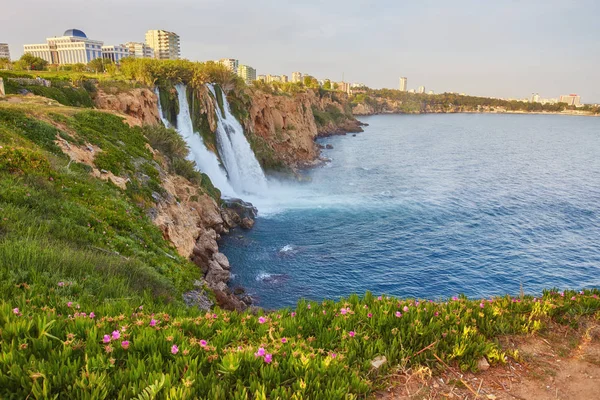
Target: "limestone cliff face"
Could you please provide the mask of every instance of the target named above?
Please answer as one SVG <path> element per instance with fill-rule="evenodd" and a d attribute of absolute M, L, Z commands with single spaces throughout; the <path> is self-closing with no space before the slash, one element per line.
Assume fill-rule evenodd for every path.
<path fill-rule="evenodd" d="M 274 156 L 283 164 L 292 168 L 309 166 L 318 161 L 320 151 L 315 142 L 316 137 L 351 132 L 358 132 L 362 131 L 360 124 L 351 114 L 347 96 L 343 93 L 333 93 L 327 92 L 323 95 L 316 91 L 310 90 L 293 94 L 276 94 L 268 93 L 254 89 L 250 91 L 252 99 L 249 118 L 245 125 L 246 130 L 259 137 L 273 149 Z"/>
<path fill-rule="evenodd" d="M 247 122 L 246 129 L 263 139 L 274 151 L 275 157 L 286 165 L 294 168 L 311 162 L 319 156 L 319 149 L 315 142 L 318 132 L 317 126 L 311 108 L 315 101 L 313 93 L 301 93 L 291 96 L 275 95 L 256 90 L 252 92 L 252 104 L 250 110 L 250 117 Z"/>
<path fill-rule="evenodd" d="M 130 125 L 142 125 L 147 124 L 151 125 L 159 123 L 158 102 L 157 96 L 149 89 L 141 88 L 143 89 L 132 89 L 126 92 L 108 93 L 99 88 L 96 94 L 94 100 L 96 107 L 100 109 L 116 112 L 126 117 L 127 121 Z"/>

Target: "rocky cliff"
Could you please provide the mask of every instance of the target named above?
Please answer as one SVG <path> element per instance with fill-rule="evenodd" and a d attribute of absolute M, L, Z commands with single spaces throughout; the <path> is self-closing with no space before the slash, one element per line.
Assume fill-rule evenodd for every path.
<path fill-rule="evenodd" d="M 268 93 L 262 90 L 250 89 L 251 100 L 249 117 L 245 122 L 246 131 L 268 145 L 273 150 L 271 156 L 283 165 L 293 168 L 310 166 L 319 162 L 320 149 L 315 142 L 316 137 L 362 131 L 361 124 L 352 115 L 347 96 L 343 93 L 331 92 L 322 93 L 309 89 L 303 92 L 293 94 L 277 93 Z M 264 165 L 264 160 L 259 160 Z"/>
<path fill-rule="evenodd" d="M 134 89 L 124 92 L 118 92 L 114 91 L 113 93 L 106 92 L 100 89 L 95 93 L 94 102 L 97 108 L 112 111 L 126 116 L 130 124 L 137 125 L 149 124 L 150 125 L 157 124 L 160 120 L 157 106 L 158 102 L 157 96 L 149 89 L 142 88 L 140 89 Z"/>

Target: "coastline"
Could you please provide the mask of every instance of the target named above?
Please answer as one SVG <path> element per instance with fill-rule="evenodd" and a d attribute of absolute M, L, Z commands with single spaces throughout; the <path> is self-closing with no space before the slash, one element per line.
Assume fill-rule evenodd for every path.
<path fill-rule="evenodd" d="M 361 117 L 375 115 L 409 115 L 432 114 L 509 114 L 513 115 L 517 114 L 526 115 L 530 114 L 533 115 L 554 115 L 575 116 L 596 117 L 600 117 L 600 114 L 595 114 L 587 112 L 578 112 L 574 110 L 571 110 L 559 112 L 543 112 L 536 111 L 532 112 L 526 111 L 490 111 L 486 110 L 478 111 L 473 111 L 462 110 L 458 111 L 429 111 L 409 112 L 411 113 L 393 111 L 387 112 L 359 113 L 352 113 L 356 117 Z"/>

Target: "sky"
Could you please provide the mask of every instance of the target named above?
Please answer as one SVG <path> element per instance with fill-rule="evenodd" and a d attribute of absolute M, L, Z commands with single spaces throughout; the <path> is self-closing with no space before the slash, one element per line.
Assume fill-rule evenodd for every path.
<path fill-rule="evenodd" d="M 409 89 L 421 86 L 436 92 L 463 92 L 474 95 L 523 98 L 538 92 L 542 98 L 554 98 L 563 94 L 578 93 L 586 103 L 600 103 L 600 0 L 451 0 L 318 0 L 292 1 L 245 0 L 0 0 L 0 42 L 9 43 L 12 58 L 20 57 L 25 43 L 44 43 L 46 37 L 59 36 L 69 28 L 83 29 L 89 38 L 112 44 L 143 40 L 147 29 L 164 29 L 180 34 L 182 58 L 202 61 L 233 57 L 257 69 L 258 74 L 285 74 L 290 76 L 293 71 L 308 73 L 319 78 L 363 83 L 372 88 L 398 88 L 400 76 L 407 76 Z"/>

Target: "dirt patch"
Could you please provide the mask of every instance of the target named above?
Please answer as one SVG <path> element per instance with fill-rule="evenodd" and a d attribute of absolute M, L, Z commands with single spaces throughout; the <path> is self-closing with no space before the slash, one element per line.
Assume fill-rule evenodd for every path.
<path fill-rule="evenodd" d="M 475 374 L 471 373 L 463 373 L 452 367 L 441 374 L 434 374 L 426 367 L 401 370 L 391 376 L 391 384 L 387 389 L 376 394 L 375 398 L 388 400 L 395 399 L 530 399 L 541 400 L 572 399 L 583 400 L 600 398 L 600 323 L 589 319 L 580 323 L 579 329 L 574 329 L 554 324 L 544 333 L 533 336 L 514 336 L 499 338 L 503 349 L 515 357 L 509 357 L 506 363 Z"/>

